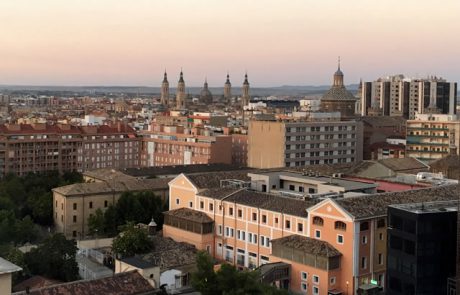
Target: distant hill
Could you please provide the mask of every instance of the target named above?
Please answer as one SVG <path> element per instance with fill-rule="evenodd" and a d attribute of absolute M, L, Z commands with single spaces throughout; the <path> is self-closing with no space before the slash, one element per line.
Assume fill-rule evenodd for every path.
<path fill-rule="evenodd" d="M 121 94 L 134 95 L 138 94 L 143 95 L 159 95 L 160 91 L 160 87 L 132 86 L 34 86 L 0 85 L 0 93 L 28 93 L 42 95 L 60 95 L 64 96 L 85 95 L 119 95 Z M 326 91 L 331 87 L 326 85 L 318 86 L 296 86 L 285 85 L 274 87 L 257 87 L 251 88 L 251 96 L 287 95 L 291 96 L 320 95 Z M 199 95 L 202 87 L 187 87 L 187 92 L 193 95 Z M 223 95 L 223 87 L 209 87 L 210 91 L 215 95 Z M 232 91 L 234 95 L 241 95 L 241 87 L 232 87 Z M 351 91 L 356 92 L 358 88 L 358 84 L 353 84 L 346 87 Z M 175 93 L 175 88 L 171 88 L 171 93 Z"/>

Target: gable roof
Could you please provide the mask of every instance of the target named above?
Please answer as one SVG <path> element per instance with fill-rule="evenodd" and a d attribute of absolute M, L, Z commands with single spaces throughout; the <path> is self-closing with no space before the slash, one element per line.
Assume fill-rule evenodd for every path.
<path fill-rule="evenodd" d="M 328 258 L 331 257 L 341 256 L 342 254 L 328 242 L 294 234 L 281 238 L 271 240 L 273 247 L 280 246 L 302 251 L 303 252 L 317 256 L 326 257 Z"/>
<path fill-rule="evenodd" d="M 29 295 L 53 295 L 57 294 L 76 295 L 91 295 L 95 294 L 116 295 L 152 294 L 155 290 L 149 282 L 136 271 L 118 273 L 113 276 L 94 280 L 82 280 L 46 287 L 30 291 Z M 23 291 L 12 294 L 27 294 Z"/>

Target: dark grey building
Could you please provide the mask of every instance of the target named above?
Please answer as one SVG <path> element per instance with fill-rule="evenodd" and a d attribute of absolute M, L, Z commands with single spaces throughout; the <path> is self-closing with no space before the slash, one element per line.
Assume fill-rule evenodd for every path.
<path fill-rule="evenodd" d="M 415 294 L 447 294 L 448 278 L 455 276 L 456 262 L 457 218 L 458 201 L 448 201 L 394 205 L 388 206 L 388 216 L 389 222 L 388 235 L 387 274 L 387 283 L 386 294 L 402 294 L 406 295 Z"/>

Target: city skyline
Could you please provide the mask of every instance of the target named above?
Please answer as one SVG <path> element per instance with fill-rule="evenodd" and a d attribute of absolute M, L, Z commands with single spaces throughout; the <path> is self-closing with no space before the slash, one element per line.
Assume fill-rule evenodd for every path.
<path fill-rule="evenodd" d="M 337 56 L 342 56 L 342 66 L 345 76 L 345 84 L 357 84 L 360 78 L 369 80 L 388 75 L 403 73 L 412 77 L 440 76 L 456 82 L 458 75 L 455 70 L 460 64 L 455 52 L 458 42 L 455 38 L 445 38 L 460 29 L 455 12 L 460 10 L 460 2 L 447 0 L 440 5 L 433 1 L 387 1 L 383 3 L 370 3 L 366 1 L 329 1 L 325 3 L 264 1 L 262 6 L 260 2 L 242 0 L 225 3 L 210 1 L 170 1 L 163 3 L 148 1 L 119 1 L 115 4 L 111 1 L 82 1 L 70 5 L 52 0 L 46 0 L 34 5 L 24 1 L 5 1 L 0 4 L 0 16 L 5 24 L 0 29 L 2 37 L 0 76 L 0 85 L 133 86 L 160 86 L 164 69 L 168 70 L 171 86 L 175 86 L 180 68 L 184 69 L 186 86 L 201 86 L 206 76 L 211 87 L 222 86 L 228 69 L 233 86 L 243 83 L 244 74 L 247 70 L 252 87 L 265 87 L 287 85 L 330 85 L 332 74 L 336 70 Z"/>

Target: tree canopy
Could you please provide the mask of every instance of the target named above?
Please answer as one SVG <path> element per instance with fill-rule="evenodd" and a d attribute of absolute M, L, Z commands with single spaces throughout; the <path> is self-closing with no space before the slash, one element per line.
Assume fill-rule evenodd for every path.
<path fill-rule="evenodd" d="M 163 221 L 163 212 L 167 210 L 167 206 L 159 197 L 154 195 L 153 192 L 147 191 L 145 192 L 127 192 L 123 193 L 117 203 L 108 207 L 103 213 L 102 210 L 96 210 L 95 213 L 88 218 L 88 225 L 90 234 L 95 234 L 96 232 L 104 235 L 113 236 L 117 234 L 119 227 L 129 222 L 131 222 L 135 224 L 140 223 L 148 224 L 153 217 L 159 228 L 161 228 Z"/>
<path fill-rule="evenodd" d="M 122 257 L 131 257 L 137 254 L 141 254 L 147 252 L 153 248 L 153 243 L 149 238 L 146 230 L 137 227 L 132 223 L 128 223 L 125 227 L 124 231 L 123 231 L 113 240 L 112 247 L 113 252 Z"/>
<path fill-rule="evenodd" d="M 200 251 L 197 255 L 197 271 L 192 274 L 192 286 L 204 295 L 220 295 L 267 294 L 280 295 L 289 294 L 284 290 L 280 290 L 272 286 L 261 283 L 258 279 L 258 271 L 239 271 L 233 266 L 229 264 L 223 264 L 217 272 L 214 272 L 213 261 L 212 257 L 206 251 Z"/>
<path fill-rule="evenodd" d="M 24 259 L 25 263 L 32 274 L 39 275 L 64 281 L 72 281 L 79 278 L 78 267 L 76 260 L 76 256 L 77 248 L 74 240 L 67 240 L 63 234 L 56 234 L 46 239 L 42 244 L 25 254 Z"/>

